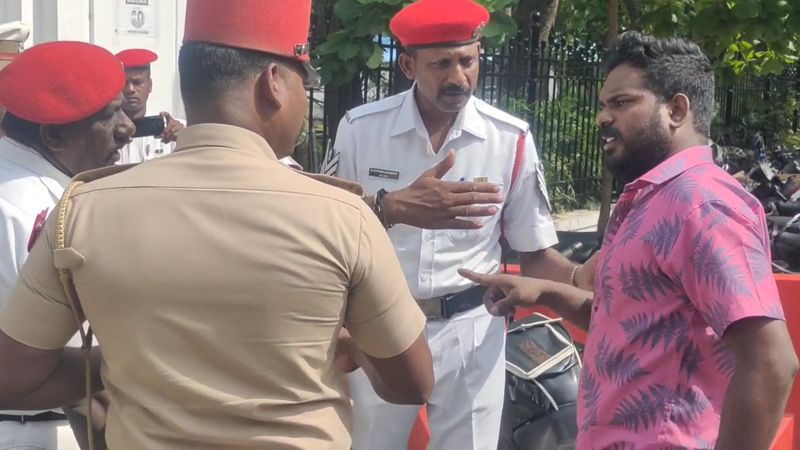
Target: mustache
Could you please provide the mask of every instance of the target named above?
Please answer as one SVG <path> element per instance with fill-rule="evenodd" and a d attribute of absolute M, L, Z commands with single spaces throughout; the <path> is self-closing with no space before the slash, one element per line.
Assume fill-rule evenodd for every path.
<path fill-rule="evenodd" d="M 469 87 L 453 85 L 443 88 L 440 92 L 441 95 L 469 95 L 470 91 Z"/>
<path fill-rule="evenodd" d="M 617 129 L 612 126 L 608 125 L 609 126 L 604 126 L 599 129 L 598 139 L 602 147 L 606 138 L 613 138 L 617 141 L 622 141 L 623 139 L 621 132 Z"/>

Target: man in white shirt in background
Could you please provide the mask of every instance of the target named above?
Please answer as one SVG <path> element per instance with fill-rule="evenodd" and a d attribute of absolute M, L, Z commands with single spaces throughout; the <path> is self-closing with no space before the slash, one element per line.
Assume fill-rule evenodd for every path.
<path fill-rule="evenodd" d="M 114 164 L 119 155 L 119 149 L 129 141 L 134 129 L 130 119 L 122 111 L 124 74 L 114 55 L 97 46 L 78 42 L 52 42 L 29 48 L 16 60 L 0 71 L 0 102 L 8 109 L 2 120 L 2 126 L 7 136 L 0 138 L 0 309 L 11 295 L 29 251 L 47 217 L 53 210 L 73 176 L 80 172 Z M 79 448 L 66 417 L 60 410 L 30 411 L 0 411 L 0 449 L 75 450 Z M 14 368 L 4 366 L 0 371 L 0 385 L 13 384 Z M 72 338 L 70 346 L 80 346 L 80 338 Z"/>
<path fill-rule="evenodd" d="M 135 121 L 144 117 L 157 115 L 147 110 L 147 102 L 152 91 L 153 81 L 152 83 L 150 65 L 158 59 L 157 53 L 144 49 L 128 49 L 117 53 L 117 57 L 122 63 L 125 69 L 126 81 L 123 91 L 124 101 L 123 109 L 130 119 Z M 167 112 L 159 112 L 166 122 L 164 132 L 158 136 L 144 136 L 135 138 L 121 150 L 121 157 L 117 164 L 139 163 L 171 153 L 174 147 L 178 132 L 184 128 L 184 123 L 174 118 Z"/>

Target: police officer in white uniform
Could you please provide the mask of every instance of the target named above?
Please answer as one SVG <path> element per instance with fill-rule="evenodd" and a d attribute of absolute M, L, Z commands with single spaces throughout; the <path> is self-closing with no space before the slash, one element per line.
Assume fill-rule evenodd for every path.
<path fill-rule="evenodd" d="M 436 385 L 427 407 L 432 437 L 428 448 L 437 450 L 464 449 L 496 450 L 504 395 L 504 352 L 505 338 L 503 318 L 491 317 L 481 302 L 484 290 L 458 275 L 459 268 L 496 273 L 500 268 L 501 232 L 520 256 L 523 274 L 569 282 L 576 267 L 550 247 L 558 242 L 551 218 L 542 169 L 527 123 L 472 97 L 478 75 L 480 31 L 489 19 L 487 10 L 470 0 L 420 0 L 400 11 L 389 25 L 406 50 L 399 60 L 404 73 L 415 82 L 411 90 L 352 110 L 340 122 L 333 152 L 327 156 L 323 172 L 361 183 L 367 192 L 375 193 L 376 213 L 383 220 L 403 266 L 409 287 L 429 320 L 426 333 L 433 354 Z M 348 376 L 354 403 L 353 449 L 357 450 L 378 449 L 384 450 L 405 449 L 419 408 L 391 405 L 378 398 L 361 369 Z M 442 190 L 461 183 L 475 189 L 487 184 L 499 187 L 501 196 L 497 206 L 440 203 L 443 210 L 456 211 L 456 218 L 444 227 L 427 226 L 424 219 L 414 220 L 406 214 L 419 203 L 408 192 L 424 178 L 428 178 L 428 197 L 453 198 L 454 192 L 442 194 Z M 478 219 L 468 217 L 482 215 L 482 211 L 495 214 Z M 445 230 L 425 228 L 463 228 Z"/>
<path fill-rule="evenodd" d="M 112 164 L 119 158 L 119 149 L 128 142 L 133 132 L 133 125 L 121 109 L 124 74 L 114 55 L 91 44 L 68 42 L 55 42 L 32 47 L 0 72 L 0 101 L 7 110 L 1 124 L 7 135 L 0 139 L 0 308 L 11 294 L 29 250 L 47 216 L 54 208 L 75 173 Z M 49 411 L 0 411 L 0 449 L 79 449 L 76 439 L 63 413 L 59 410 Z M 3 367 L 0 382 L 11 382 L 13 368 Z M 22 42 L 27 35 L 27 29 L 15 36 Z M 69 345 L 80 346 L 80 339 L 74 337 Z"/>
<path fill-rule="evenodd" d="M 174 118 L 167 112 L 161 112 L 157 114 L 147 110 L 147 103 L 153 87 L 150 66 L 158 58 L 156 53 L 145 49 L 128 49 L 120 52 L 116 55 L 124 66 L 126 75 L 126 83 L 123 92 L 125 99 L 124 110 L 132 120 L 148 116 L 161 115 L 166 122 L 164 132 L 159 136 L 143 136 L 134 138 L 131 142 L 122 149 L 118 164 L 139 163 L 171 153 L 174 148 L 178 133 L 186 125 L 181 121 Z"/>

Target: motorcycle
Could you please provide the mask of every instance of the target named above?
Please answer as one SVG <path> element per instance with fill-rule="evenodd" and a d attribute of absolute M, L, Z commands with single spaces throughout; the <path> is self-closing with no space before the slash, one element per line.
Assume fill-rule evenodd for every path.
<path fill-rule="evenodd" d="M 714 147 L 715 162 L 742 183 L 745 188 L 763 204 L 770 234 L 773 272 L 794 274 L 800 272 L 800 185 L 800 160 L 797 149 L 791 149 L 779 146 L 768 152 L 757 133 L 754 141 L 752 154 L 735 147 Z"/>

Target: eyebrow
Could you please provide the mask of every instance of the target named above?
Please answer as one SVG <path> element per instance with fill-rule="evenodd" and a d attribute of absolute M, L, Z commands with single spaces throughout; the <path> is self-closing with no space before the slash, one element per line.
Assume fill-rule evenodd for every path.
<path fill-rule="evenodd" d="M 605 101 L 601 99 L 599 101 L 600 106 L 605 106 L 607 102 L 608 104 L 622 97 L 631 97 L 635 99 L 640 99 L 645 95 L 640 93 L 621 92 L 617 92 L 609 97 Z"/>

